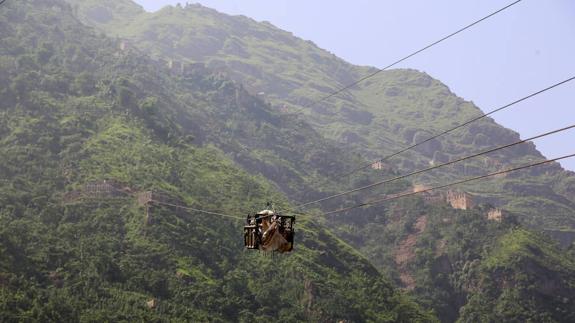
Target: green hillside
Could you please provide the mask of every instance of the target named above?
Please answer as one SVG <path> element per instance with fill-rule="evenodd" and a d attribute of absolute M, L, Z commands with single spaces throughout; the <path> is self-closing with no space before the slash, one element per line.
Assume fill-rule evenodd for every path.
<path fill-rule="evenodd" d="M 572 297 L 575 286 L 575 281 L 572 275 L 575 265 L 572 258 L 566 258 L 562 252 L 558 252 L 553 243 L 546 239 L 524 230 L 517 229 L 499 238 L 489 255 L 477 268 L 470 269 L 471 281 L 471 287 L 479 291 L 469 299 L 468 303 L 461 311 L 460 322 L 495 321 L 555 322 L 569 322 L 575 320 L 575 302 Z M 512 287 L 501 292 L 500 285 Z"/>
<path fill-rule="evenodd" d="M 376 211 L 366 212 L 367 219 L 350 220 L 339 225 L 335 232 L 349 241 L 375 264 L 394 279 L 397 285 L 402 286 L 426 308 L 433 308 L 442 322 L 570 322 L 575 312 L 575 303 L 571 295 L 575 294 L 573 258 L 547 237 L 527 230 L 518 225 L 516 215 L 507 213 L 501 222 L 487 220 L 486 214 L 491 206 L 483 204 L 471 210 L 455 210 L 445 204 L 430 205 L 421 199 L 414 198 L 402 201 Z"/>
<path fill-rule="evenodd" d="M 281 209 L 289 204 L 273 183 L 262 176 L 248 174 L 221 149 L 226 144 L 219 131 L 227 127 L 220 115 L 233 106 L 221 103 L 235 101 L 241 88 L 211 74 L 175 81 L 166 70 L 142 54 L 118 51 L 118 42 L 98 34 L 76 21 L 71 7 L 60 1 L 31 0 L 5 4 L 0 12 L 0 21 L 4 31 L 0 37 L 0 111 L 0 175 L 0 322 L 37 321 L 41 322 L 162 321 L 337 321 L 434 321 L 433 317 L 402 295 L 364 258 L 311 217 L 298 219 L 297 253 L 279 258 L 241 251 L 242 217 L 273 199 Z M 152 189 L 182 204 L 198 209 L 236 215 L 240 221 L 171 207 L 153 206 L 149 214 L 136 203 L 135 195 Z M 287 122 L 262 102 L 246 93 L 241 97 L 252 110 L 246 115 L 263 128 L 270 122 Z M 97 195 L 87 188 L 96 183 L 115 189 Z M 205 86 L 202 92 L 192 86 Z"/>
<path fill-rule="evenodd" d="M 134 18 L 126 16 L 102 27 L 109 35 L 130 40 L 132 45 L 155 57 L 186 62 L 201 62 L 239 82 L 251 93 L 257 94 L 285 113 L 296 112 L 326 138 L 330 139 L 370 160 L 386 155 L 481 114 L 481 110 L 472 103 L 459 98 L 440 82 L 421 72 L 413 70 L 394 70 L 385 72 L 340 95 L 310 107 L 313 102 L 373 71 L 373 68 L 354 66 L 319 48 L 311 42 L 302 40 L 267 23 L 259 23 L 243 16 L 228 16 L 198 5 L 167 7 L 155 13 L 143 13 Z M 575 196 L 573 173 L 564 171 L 557 163 L 530 171 L 511 175 L 505 178 L 469 185 L 462 188 L 476 196 L 478 200 L 518 213 L 522 222 L 537 228 L 572 230 L 575 226 L 574 207 L 572 200 Z M 488 148 L 519 140 L 518 134 L 498 125 L 491 119 L 487 118 L 457 132 L 426 144 L 413 151 L 389 161 L 389 167 L 402 172 L 427 167 L 429 163 L 446 161 Z M 530 143 L 448 168 L 439 170 L 413 179 L 414 184 L 437 184 L 465 176 L 479 175 L 543 159 L 542 155 Z M 80 6 L 80 12 L 85 12 L 99 5 L 84 1 Z M 100 26 L 84 14 L 84 22 Z M 121 28 L 114 28 L 120 21 L 124 24 Z M 131 2 L 123 1 L 125 7 Z"/>
<path fill-rule="evenodd" d="M 375 69 L 350 64 L 268 23 L 259 23 L 245 17 L 231 17 L 197 5 L 169 7 L 152 14 L 130 1 L 25 0 L 3 4 L 0 11 L 0 204 L 0 322 L 84 322 L 121 321 L 261 322 L 428 322 L 486 322 L 503 321 L 568 322 L 574 319 L 574 279 L 573 246 L 565 251 L 533 229 L 551 228 L 566 235 L 575 228 L 575 177 L 554 164 L 459 188 L 473 194 L 475 206 L 456 211 L 444 198 L 419 197 L 328 216 L 313 207 L 297 215 L 295 253 L 280 256 L 242 250 L 242 227 L 246 214 L 259 210 L 270 200 L 282 211 L 294 209 L 294 205 L 484 149 L 518 140 L 518 135 L 488 119 L 391 161 L 384 170 L 369 169 L 344 179 L 337 175 L 480 113 L 479 108 L 457 97 L 445 85 L 423 73 L 411 70 L 390 70 L 339 97 L 294 114 L 302 107 Z M 474 176 L 543 158 L 530 143 L 465 164 L 377 188 L 371 196 L 408 191 L 416 184 L 440 184 L 465 176 Z M 139 193 L 150 192 L 188 209 L 155 205 L 148 210 L 138 201 Z M 365 193 L 326 202 L 320 206 L 325 210 L 357 204 L 371 195 Z M 486 213 L 500 207 L 505 215 L 501 221 L 488 220 Z M 228 216 L 200 213 L 198 208 Z M 93 186 L 109 190 L 93 192 Z"/>

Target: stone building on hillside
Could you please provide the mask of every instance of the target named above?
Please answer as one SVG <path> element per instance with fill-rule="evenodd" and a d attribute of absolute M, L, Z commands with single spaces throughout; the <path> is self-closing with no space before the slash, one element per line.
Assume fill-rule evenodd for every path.
<path fill-rule="evenodd" d="M 412 193 L 420 193 L 426 203 L 435 205 L 440 204 L 446 203 L 450 205 L 453 209 L 467 210 L 472 209 L 476 204 L 473 196 L 468 193 L 464 192 L 454 191 L 441 192 L 433 190 L 428 186 L 420 184 L 415 184 L 412 188 Z"/>
<path fill-rule="evenodd" d="M 468 210 L 474 207 L 475 205 L 473 198 L 470 194 L 464 192 L 448 191 L 446 195 L 446 200 L 454 209 Z"/>
<path fill-rule="evenodd" d="M 423 198 L 425 202 L 429 204 L 436 205 L 444 203 L 445 201 L 444 197 L 440 194 L 437 194 L 432 192 L 425 192 L 427 193 L 423 193 Z"/>
<path fill-rule="evenodd" d="M 168 192 L 156 191 L 147 191 L 139 192 L 136 197 L 138 205 L 144 207 L 146 212 L 145 217 L 144 224 L 149 225 L 153 223 L 152 212 L 153 214 L 153 205 L 162 206 L 174 207 L 177 214 L 184 210 L 180 207 L 185 207 L 186 204 L 181 200 L 179 198 L 175 197 Z"/>
<path fill-rule="evenodd" d="M 382 162 L 380 161 L 378 161 L 376 162 L 372 164 L 371 163 L 371 168 L 375 170 L 382 170 L 386 169 L 386 165 Z"/>
<path fill-rule="evenodd" d="M 440 193 L 436 191 L 428 191 L 431 187 L 425 185 L 419 184 L 417 184 L 413 186 L 412 191 L 414 193 L 421 193 L 421 195 L 423 199 L 426 203 L 436 205 L 445 202 L 445 200 L 444 196 Z"/>
<path fill-rule="evenodd" d="M 504 217 L 504 214 L 502 210 L 497 208 L 496 208 L 489 210 L 487 216 L 488 220 L 499 222 L 502 222 Z"/>
<path fill-rule="evenodd" d="M 160 204 L 181 205 L 185 205 L 185 202 L 169 193 L 170 192 L 166 192 L 155 190 L 151 191 L 147 191 L 141 192 L 136 195 L 137 199 L 138 205 L 143 206 L 147 205 L 147 204 L 155 202 Z"/>

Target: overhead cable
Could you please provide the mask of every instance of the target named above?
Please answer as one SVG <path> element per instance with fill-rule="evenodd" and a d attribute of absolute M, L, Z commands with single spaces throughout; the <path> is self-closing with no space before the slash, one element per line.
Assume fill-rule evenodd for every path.
<path fill-rule="evenodd" d="M 245 220 L 245 218 L 232 215 L 215 212 L 208 211 L 189 207 L 186 206 L 169 203 L 159 201 L 155 200 L 150 200 L 150 202 L 160 205 L 169 206 L 181 209 L 183 209 L 205 214 L 216 215 L 218 216 L 232 218 L 238 220 Z"/>
<path fill-rule="evenodd" d="M 446 166 L 450 165 L 473 158 L 488 154 L 497 151 L 538 139 L 575 128 L 575 125 L 571 125 L 557 130 L 552 131 L 529 138 L 517 141 L 512 143 L 471 155 L 466 156 L 461 158 L 434 166 L 396 177 L 371 184 L 351 190 L 336 194 L 297 206 L 299 208 L 333 199 L 339 197 L 372 188 L 398 180 L 424 173 Z"/>
<path fill-rule="evenodd" d="M 309 105 L 305 106 L 297 112 L 299 112 L 304 108 L 310 108 L 322 102 L 347 90 L 363 82 L 368 79 L 372 78 L 382 72 L 391 68 L 420 53 L 425 51 L 434 46 L 439 44 L 452 37 L 494 16 L 519 3 L 524 0 L 517 0 L 494 12 L 480 19 L 475 21 L 456 31 L 408 55 L 368 75 L 363 77 L 356 81 L 335 91 L 330 94 L 310 103 Z"/>
<path fill-rule="evenodd" d="M 245 220 L 245 218 L 227 214 L 209 211 L 190 207 L 183 205 L 173 204 L 152 199 L 148 201 L 159 205 L 169 206 L 182 209 L 193 211 L 206 214 L 214 215 L 231 218 L 238 220 Z M 112 187 L 116 191 L 132 197 L 137 197 L 137 193 L 128 192 Z M 170 198 L 169 196 L 161 194 L 156 192 L 155 194 L 161 197 L 165 197 Z"/>
<path fill-rule="evenodd" d="M 475 122 L 501 111 L 511 107 L 519 103 L 536 96 L 574 80 L 575 76 L 574 76 L 567 79 L 547 87 L 543 89 L 528 95 L 482 115 L 471 119 L 452 128 L 450 128 L 419 142 L 379 159 L 361 166 L 339 176 L 340 177 L 346 177 L 364 169 L 368 168 L 375 163 L 379 162 L 383 162 L 388 160 L 403 153 L 413 149 L 423 144 L 468 125 Z"/>
<path fill-rule="evenodd" d="M 496 172 L 459 181 L 423 190 L 414 192 L 410 192 L 389 196 L 383 198 L 370 201 L 350 207 L 343 208 L 336 210 L 324 213 L 324 215 L 327 215 L 339 213 L 366 206 L 371 206 L 380 204 L 385 202 L 390 201 L 401 198 L 425 193 L 436 190 L 445 188 L 478 180 L 508 173 L 521 170 L 546 164 L 569 158 L 575 157 L 575 154 L 573 154 L 564 156 L 536 163 L 514 168 Z"/>

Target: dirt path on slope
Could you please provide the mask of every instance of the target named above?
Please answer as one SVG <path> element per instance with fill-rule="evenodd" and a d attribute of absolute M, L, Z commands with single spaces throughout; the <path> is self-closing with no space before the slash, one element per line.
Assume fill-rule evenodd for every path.
<path fill-rule="evenodd" d="M 400 275 L 400 280 L 406 289 L 411 290 L 415 288 L 415 280 L 408 269 L 408 265 L 415 257 L 415 246 L 419 235 L 424 232 L 427 225 L 428 217 L 425 215 L 419 217 L 414 225 L 415 232 L 408 235 L 404 240 L 400 242 L 399 247 L 395 253 L 395 262 Z"/>

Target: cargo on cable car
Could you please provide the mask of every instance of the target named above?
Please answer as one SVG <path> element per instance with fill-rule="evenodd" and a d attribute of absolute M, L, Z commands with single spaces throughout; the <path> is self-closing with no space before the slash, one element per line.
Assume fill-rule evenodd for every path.
<path fill-rule="evenodd" d="M 283 253 L 293 251 L 295 216 L 291 216 L 283 215 L 273 210 L 266 209 L 255 214 L 251 214 L 247 216 L 247 223 L 244 227 L 244 243 L 246 248 L 260 250 L 267 252 L 276 252 Z"/>

